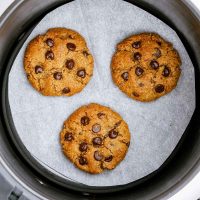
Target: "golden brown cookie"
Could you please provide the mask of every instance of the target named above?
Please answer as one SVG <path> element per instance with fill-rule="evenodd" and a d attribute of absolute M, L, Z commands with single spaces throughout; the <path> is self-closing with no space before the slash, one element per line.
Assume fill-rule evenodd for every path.
<path fill-rule="evenodd" d="M 92 75 L 93 71 L 93 58 L 91 54 L 83 37 L 78 33 L 72 30 L 67 29 L 63 28 L 52 28 L 47 31 L 44 35 L 39 35 L 30 42 L 25 52 L 24 61 L 24 67 L 27 74 L 28 79 L 34 88 L 44 95 L 49 96 L 62 96 L 60 95 L 70 96 L 81 91 L 86 85 L 89 81 Z"/>
<path fill-rule="evenodd" d="M 137 100 L 146 102 L 154 100 L 168 93 L 173 90 L 176 86 L 181 72 L 180 68 L 181 62 L 178 52 L 174 49 L 172 44 L 166 41 L 160 36 L 154 33 L 143 33 L 134 35 L 126 39 L 117 45 L 117 49 L 112 59 L 111 67 L 112 69 L 112 76 L 115 83 L 120 89 L 122 91 L 130 97 Z"/>
<path fill-rule="evenodd" d="M 130 135 L 129 131 L 128 126 L 121 116 L 107 107 L 97 104 L 92 103 L 88 105 L 83 106 L 78 109 L 64 122 L 64 126 L 61 132 L 60 137 L 62 148 L 65 155 L 80 169 L 88 172 L 94 174 L 101 173 L 105 168 L 110 170 L 116 167 L 124 158 L 128 149 L 130 142 Z"/>

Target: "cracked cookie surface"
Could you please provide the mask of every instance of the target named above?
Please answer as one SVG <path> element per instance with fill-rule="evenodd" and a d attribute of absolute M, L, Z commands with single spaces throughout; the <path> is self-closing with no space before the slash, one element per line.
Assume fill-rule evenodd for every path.
<path fill-rule="evenodd" d="M 86 85 L 89 81 L 92 75 L 93 71 L 93 58 L 83 37 L 78 33 L 72 30 L 63 28 L 52 28 L 47 31 L 44 35 L 39 35 L 35 38 L 29 43 L 25 52 L 24 59 L 24 67 L 29 81 L 34 88 L 38 91 L 44 95 L 49 96 L 70 96 L 81 91 Z"/>
<path fill-rule="evenodd" d="M 133 99 L 145 102 L 151 101 L 156 99 L 168 93 L 173 90 L 176 86 L 181 73 L 180 64 L 181 66 L 181 61 L 178 52 L 174 49 L 172 44 L 166 41 L 160 36 L 154 33 L 143 33 L 134 35 L 124 40 L 117 45 L 116 51 L 112 59 L 111 65 L 112 73 L 113 80 L 118 87 L 126 94 Z"/>
<path fill-rule="evenodd" d="M 94 174 L 102 173 L 106 169 L 110 170 L 115 168 L 124 158 L 127 152 L 130 142 L 130 135 L 128 127 L 126 123 L 119 114 L 113 111 L 109 108 L 98 104 L 93 103 L 88 105 L 81 107 L 71 114 L 69 118 L 65 122 L 62 130 L 60 134 L 60 139 L 62 147 L 63 152 L 69 159 L 74 164 L 80 169 L 88 172 Z"/>

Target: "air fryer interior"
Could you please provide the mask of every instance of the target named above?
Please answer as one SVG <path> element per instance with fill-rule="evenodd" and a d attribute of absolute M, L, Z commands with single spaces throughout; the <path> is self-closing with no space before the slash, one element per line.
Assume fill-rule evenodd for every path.
<path fill-rule="evenodd" d="M 197 77 L 199 73 L 199 68 L 200 60 L 197 56 L 200 52 L 200 40 L 199 42 L 200 30 L 199 21 L 186 5 L 178 0 L 161 1 L 151 0 L 140 0 L 127 1 L 144 9 L 162 20 L 174 29 L 178 34 L 186 48 L 195 67 L 196 97 L 196 110 L 181 140 L 171 155 L 163 165 L 158 170 L 147 176 L 137 181 L 121 186 L 99 187 L 93 187 L 68 181 L 61 178 L 48 171 L 37 162 L 29 153 L 25 148 L 18 137 L 15 130 L 10 111 L 7 92 L 7 81 L 9 72 L 16 55 L 21 46 L 28 36 L 34 27 L 45 14 L 56 7 L 69 1 L 61 1 L 48 0 L 41 2 L 37 1 L 27 2 L 18 2 L 19 4 L 14 11 L 11 9 L 7 12 L 8 18 L 1 27 L 0 34 L 1 41 L 0 45 L 2 50 L 0 53 L 1 71 L 1 84 L 2 98 L 1 100 L 3 113 L 1 113 L 1 130 L 0 141 L 1 155 L 5 162 L 18 178 L 22 180 L 31 188 L 49 199 L 61 199 L 67 196 L 70 199 L 76 199 L 84 195 L 88 196 L 93 195 L 97 198 L 110 199 L 108 198 L 125 199 L 131 198 L 144 199 L 149 199 L 157 197 L 171 188 L 187 175 L 188 171 L 192 169 L 199 159 L 200 142 L 199 129 L 199 104 L 198 100 L 199 96 L 198 88 L 199 84 Z M 121 195 L 117 195 L 120 190 Z M 13 18 L 16 21 L 13 23 Z"/>

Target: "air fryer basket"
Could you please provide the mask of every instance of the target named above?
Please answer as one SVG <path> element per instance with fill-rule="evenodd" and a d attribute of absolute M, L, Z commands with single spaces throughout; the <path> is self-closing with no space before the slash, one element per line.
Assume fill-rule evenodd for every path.
<path fill-rule="evenodd" d="M 167 196 L 194 176 L 200 167 L 200 136 L 199 132 L 200 128 L 199 88 L 199 77 L 200 57 L 200 18 L 194 8 L 184 0 L 159 0 L 137 0 L 127 1 L 144 9 L 162 20 L 174 29 L 178 34 L 185 46 L 195 67 L 196 101 L 196 107 L 195 112 L 181 140 L 172 154 L 162 166 L 158 170 L 147 176 L 137 181 L 121 186 L 99 187 L 92 187 L 65 180 L 55 175 L 41 166 L 28 152 L 17 136 L 11 116 L 7 94 L 7 81 L 9 72 L 16 55 L 21 46 L 37 23 L 46 13 L 60 5 L 70 1 L 64 0 L 47 0 L 43 1 L 37 0 L 28 1 L 18 0 L 13 3 L 0 19 L 0 72 L 1 106 L 2 108 L 0 124 L 0 160 L 3 164 L 5 168 L 9 169 L 17 180 L 23 181 L 29 191 L 33 191 L 44 198 L 51 199 L 77 199 L 81 198 L 88 199 L 153 199 Z"/>

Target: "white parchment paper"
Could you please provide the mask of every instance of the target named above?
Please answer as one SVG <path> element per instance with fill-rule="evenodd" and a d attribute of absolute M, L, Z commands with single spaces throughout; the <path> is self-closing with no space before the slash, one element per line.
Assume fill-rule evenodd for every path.
<path fill-rule="evenodd" d="M 189 122 L 195 108 L 195 94 L 194 69 L 190 59 L 182 43 L 175 32 L 165 24 L 150 14 L 139 8 L 121 0 L 77 0 L 60 7 L 49 13 L 36 27 L 26 41 L 18 54 L 9 75 L 9 101 L 14 122 L 19 135 L 24 144 L 31 154 L 54 172 L 66 178 L 89 185 L 103 186 L 118 185 L 128 183 L 141 178 L 159 168 L 168 157 L 176 146 Z M 25 49 L 29 41 L 39 34 L 45 33 L 48 29 L 54 27 L 64 27 L 74 29 L 84 36 L 93 55 L 95 60 L 94 74 L 91 80 L 84 90 L 80 93 L 71 97 L 46 97 L 41 95 L 35 90 L 31 86 L 27 80 L 23 66 L 23 58 Z M 174 44 L 180 55 L 182 60 L 182 73 L 177 86 L 171 93 L 153 102 L 147 103 L 143 103 L 132 100 L 122 93 L 113 83 L 111 78 L 110 63 L 117 43 L 129 36 L 141 32 L 156 32 Z M 128 124 L 131 132 L 131 144 L 126 157 L 115 170 L 105 172 L 99 175 L 92 175 L 84 172 L 74 167 L 72 163 L 66 159 L 61 150 L 59 139 L 59 133 L 62 127 L 64 121 L 74 110 L 83 105 L 93 102 L 96 102 L 110 107 L 119 113 Z"/>

